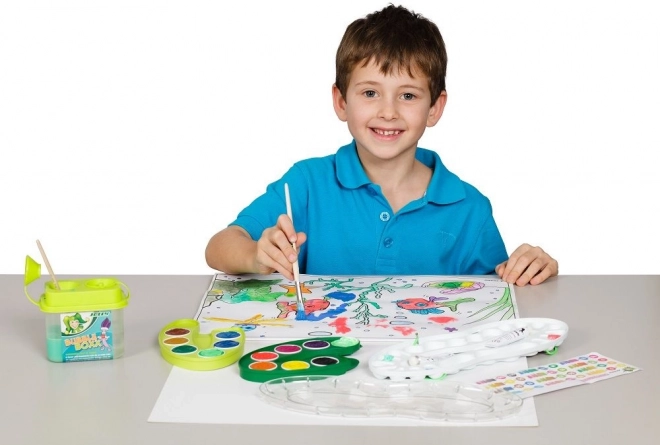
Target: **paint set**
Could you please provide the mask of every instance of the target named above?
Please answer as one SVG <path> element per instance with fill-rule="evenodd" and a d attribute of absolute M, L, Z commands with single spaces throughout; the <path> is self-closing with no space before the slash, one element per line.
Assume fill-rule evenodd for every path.
<path fill-rule="evenodd" d="M 360 339 L 348 336 L 319 336 L 281 342 L 265 346 L 244 354 L 246 338 L 243 328 L 239 326 L 214 330 L 207 334 L 199 334 L 200 323 L 192 319 L 181 319 L 167 325 L 160 332 L 158 337 L 161 353 L 170 364 L 191 370 L 215 370 L 237 363 L 239 376 L 244 380 L 260 383 L 259 394 L 262 400 L 277 407 L 302 413 L 326 416 L 355 417 L 405 417 L 430 421 L 475 422 L 499 420 L 518 414 L 522 407 L 522 398 L 513 391 L 491 391 L 479 385 L 442 380 L 445 376 L 481 365 L 487 365 L 544 352 L 552 355 L 567 337 L 568 326 L 560 320 L 541 318 L 523 318 L 490 323 L 446 334 L 412 338 L 383 349 L 370 357 L 368 367 L 375 379 L 360 380 L 344 375 L 359 366 L 359 361 L 350 355 L 361 349 Z"/>
<path fill-rule="evenodd" d="M 198 321 L 191 319 L 181 319 L 167 325 L 160 332 L 158 338 L 162 356 L 173 365 L 192 370 L 211 370 L 223 368 L 237 362 L 240 375 L 245 380 L 264 383 L 270 380 L 319 375 L 334 376 L 342 375 L 358 366 L 358 360 L 348 356 L 360 349 L 361 343 L 357 338 L 346 336 L 333 336 L 313 337 L 287 341 L 262 347 L 244 355 L 245 333 L 239 326 L 214 330 L 207 334 L 200 334 Z M 394 381 L 436 379 L 481 365 L 487 365 L 502 361 L 507 361 L 544 352 L 552 355 L 566 338 L 568 331 L 566 323 L 555 319 L 537 318 L 521 318 L 480 325 L 457 332 L 412 339 L 396 343 L 371 356 L 368 363 L 369 370 L 377 379 L 388 379 Z"/>
<path fill-rule="evenodd" d="M 236 362 L 243 354 L 245 343 L 245 335 L 243 329 L 236 327 L 232 328 L 216 329 L 206 334 L 200 334 L 199 329 L 199 322 L 192 319 L 180 319 L 165 326 L 160 332 L 158 338 L 161 354 L 165 360 L 174 365 L 186 369 L 198 371 L 208 371 L 223 368 Z"/>
<path fill-rule="evenodd" d="M 285 342 L 261 348 L 243 356 L 238 363 L 241 377 L 246 380 L 256 382 L 265 382 L 273 379 L 306 376 L 329 375 L 334 376 L 343 374 L 355 368 L 360 363 L 357 359 L 345 356 L 355 353 L 361 346 L 360 341 L 352 337 L 319 337 Z"/>
<path fill-rule="evenodd" d="M 245 341 L 245 333 L 241 327 L 216 329 L 207 334 L 200 334 L 198 321 L 191 319 L 181 319 L 167 325 L 161 329 L 158 338 L 161 354 L 166 361 L 181 368 L 198 371 L 206 371 L 220 369 L 237 362 L 242 379 L 255 382 L 263 382 L 276 378 L 306 375 L 340 375 L 354 368 L 359 364 L 358 360 L 347 356 L 357 351 L 361 346 L 360 340 L 352 337 L 341 337 L 337 336 L 299 339 L 266 346 L 244 355 Z"/>

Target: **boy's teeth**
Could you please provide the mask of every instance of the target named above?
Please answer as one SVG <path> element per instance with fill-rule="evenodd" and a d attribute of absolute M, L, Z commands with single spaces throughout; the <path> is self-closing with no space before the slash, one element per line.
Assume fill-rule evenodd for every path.
<path fill-rule="evenodd" d="M 396 135 L 400 133 L 400 131 L 398 130 L 388 130 L 386 131 L 384 130 L 377 129 L 375 130 L 378 134 L 383 135 Z"/>

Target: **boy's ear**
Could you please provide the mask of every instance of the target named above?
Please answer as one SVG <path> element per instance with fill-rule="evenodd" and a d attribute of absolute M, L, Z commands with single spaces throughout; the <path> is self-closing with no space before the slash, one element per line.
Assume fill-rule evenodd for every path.
<path fill-rule="evenodd" d="M 336 84 L 333 84 L 332 89 L 333 104 L 335 112 L 337 116 L 341 121 L 346 122 L 347 120 L 346 106 L 346 102 Z"/>
<path fill-rule="evenodd" d="M 447 100 L 447 93 L 443 90 L 438 98 L 435 103 L 431 106 L 427 120 L 427 127 L 431 127 L 435 126 L 440 119 L 443 113 Z"/>

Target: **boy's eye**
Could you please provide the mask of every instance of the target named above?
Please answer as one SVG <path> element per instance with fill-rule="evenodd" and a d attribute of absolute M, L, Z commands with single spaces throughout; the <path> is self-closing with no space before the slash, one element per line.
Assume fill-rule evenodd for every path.
<path fill-rule="evenodd" d="M 410 93 L 404 93 L 402 96 L 403 99 L 406 100 L 413 100 L 416 96 L 414 94 Z"/>
<path fill-rule="evenodd" d="M 364 92 L 364 95 L 369 98 L 372 98 L 376 96 L 376 92 L 372 90 L 368 90 Z"/>

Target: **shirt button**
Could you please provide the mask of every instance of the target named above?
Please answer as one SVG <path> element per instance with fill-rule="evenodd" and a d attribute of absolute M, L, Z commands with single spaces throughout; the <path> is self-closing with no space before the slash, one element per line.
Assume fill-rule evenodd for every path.
<path fill-rule="evenodd" d="M 382 212 L 380 215 L 380 219 L 385 222 L 389 221 L 390 217 L 390 214 L 387 212 Z"/>
<path fill-rule="evenodd" d="M 384 239 L 383 245 L 387 248 L 391 247 L 393 243 L 393 239 L 388 237 L 389 238 Z"/>

